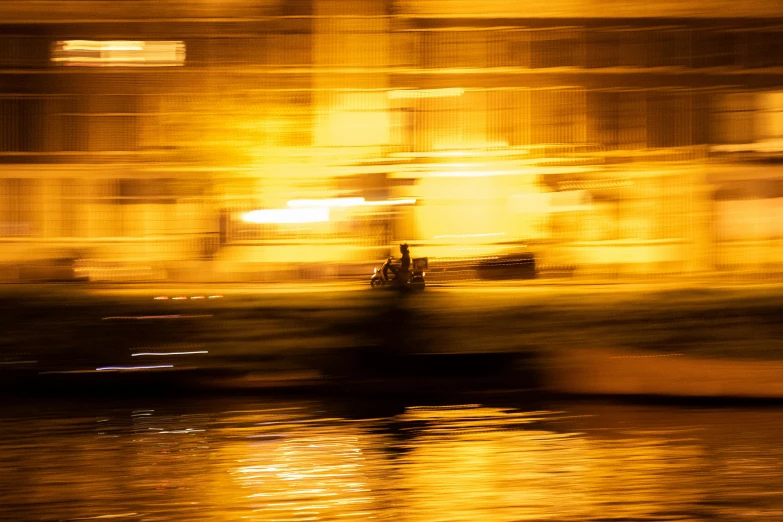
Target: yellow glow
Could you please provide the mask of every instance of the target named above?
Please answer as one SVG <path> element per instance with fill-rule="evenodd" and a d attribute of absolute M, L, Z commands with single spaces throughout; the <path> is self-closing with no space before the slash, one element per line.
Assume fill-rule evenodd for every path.
<path fill-rule="evenodd" d="M 448 151 L 443 151 L 433 152 L 425 156 L 428 157 L 463 157 L 468 156 L 473 154 L 469 151 L 457 150 L 450 150 Z"/>
<path fill-rule="evenodd" d="M 388 96 L 391 99 L 431 98 L 444 97 L 452 97 L 461 96 L 464 92 L 464 90 L 460 88 L 441 88 L 443 89 L 399 90 L 389 91 Z"/>
<path fill-rule="evenodd" d="M 516 212 L 529 213 L 546 213 L 588 210 L 592 208 L 592 203 L 590 195 L 585 191 L 565 191 L 563 192 L 541 193 L 516 194 L 511 197 L 511 206 Z"/>
<path fill-rule="evenodd" d="M 447 171 L 433 172 L 425 175 L 433 177 L 462 177 L 466 178 L 477 177 L 509 176 L 514 175 L 535 175 L 558 174 L 574 174 L 590 172 L 592 169 L 588 167 L 578 166 L 552 167 L 545 167 L 531 166 L 520 169 L 496 170 L 464 171 Z"/>
<path fill-rule="evenodd" d="M 526 170 L 493 170 L 491 171 L 455 171 L 439 172 L 432 174 L 436 177 L 484 177 L 501 176 L 530 173 Z"/>
<path fill-rule="evenodd" d="M 246 498 L 252 499 L 254 511 L 259 520 L 329 520 L 346 517 L 374 518 L 375 502 L 368 476 L 364 470 L 368 462 L 359 437 L 344 435 L 346 429 L 343 425 L 339 433 L 320 433 L 315 436 L 286 436 L 279 443 L 272 439 L 267 445 L 265 451 L 252 453 L 246 458 L 239 460 L 242 466 L 232 471 Z M 318 517 L 304 517 L 315 513 Z"/>
<path fill-rule="evenodd" d="M 497 170 L 495 171 L 456 171 L 438 172 L 433 174 L 434 176 L 439 177 L 485 177 L 515 174 L 517 172 L 511 171 L 507 171 Z"/>
<path fill-rule="evenodd" d="M 347 198 L 312 199 L 289 200 L 286 205 L 290 208 L 314 208 L 325 207 L 329 208 L 336 207 L 351 207 L 360 205 L 364 203 L 365 199 L 361 197 L 351 197 Z"/>
<path fill-rule="evenodd" d="M 483 164 L 476 163 L 462 162 L 456 162 L 454 163 L 441 163 L 439 166 L 446 168 L 473 168 L 483 166 Z"/>
<path fill-rule="evenodd" d="M 64 65 L 75 66 L 129 66 L 140 67 L 179 66 L 184 65 L 185 57 L 185 44 L 181 41 L 103 41 L 81 40 L 56 41 L 53 51 L 51 61 Z"/>
<path fill-rule="evenodd" d="M 316 142 L 324 146 L 351 146 L 356 147 L 375 146 L 388 144 L 390 128 L 389 114 L 383 109 L 374 110 L 370 108 L 361 108 L 353 110 L 338 110 L 329 115 L 324 117 L 323 124 L 319 126 L 316 132 Z"/>
<path fill-rule="evenodd" d="M 71 40 L 63 42 L 62 50 L 67 51 L 141 51 L 144 47 L 144 42 L 140 41 L 101 41 L 79 40 Z"/>
<path fill-rule="evenodd" d="M 451 157 L 463 157 L 467 156 L 480 157 L 497 157 L 508 156 L 513 154 L 524 155 L 529 153 L 529 149 L 511 149 L 506 141 L 500 141 L 498 142 L 487 142 L 479 144 L 479 148 L 475 150 L 441 150 L 421 152 L 413 152 L 391 153 L 390 157 L 411 158 L 428 158 Z M 486 149 L 503 149 L 501 150 L 484 150 Z"/>
<path fill-rule="evenodd" d="M 614 179 L 587 180 L 573 181 L 567 181 L 558 183 L 558 187 L 562 189 L 594 189 L 613 188 L 633 185 L 633 181 L 625 178 L 618 178 Z"/>
<path fill-rule="evenodd" d="M 341 207 L 345 208 L 363 206 L 411 205 L 416 203 L 416 199 L 396 199 L 388 200 L 366 201 L 360 196 L 355 198 L 310 199 L 296 200 L 288 201 L 287 205 L 291 208 L 303 209 L 308 208 L 328 208 Z"/>
<path fill-rule="evenodd" d="M 405 205 L 412 205 L 416 203 L 417 199 L 396 199 L 394 200 L 365 201 L 362 205 L 364 206 L 368 206 Z"/>
<path fill-rule="evenodd" d="M 434 237 L 434 239 L 447 239 L 445 238 L 454 239 L 458 239 L 471 238 L 484 237 L 503 236 L 507 234 L 504 232 L 498 232 L 496 233 L 489 233 L 467 234 L 439 235 Z"/>
<path fill-rule="evenodd" d="M 267 209 L 251 211 L 242 215 L 242 219 L 247 222 L 259 224 L 282 224 L 311 223 L 328 222 L 330 216 L 329 209 L 325 207 L 317 207 L 313 208 L 277 209 Z"/>

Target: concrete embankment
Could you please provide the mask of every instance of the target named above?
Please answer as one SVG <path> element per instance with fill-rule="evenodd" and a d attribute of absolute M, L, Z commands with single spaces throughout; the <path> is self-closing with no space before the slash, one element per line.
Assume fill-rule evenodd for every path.
<path fill-rule="evenodd" d="M 311 287 L 260 291 L 243 287 L 214 289 L 214 296 L 197 287 L 116 289 L 9 287 L 0 297 L 5 329 L 0 344 L 0 379 L 5 390 L 23 386 L 47 390 L 116 387 L 133 391 L 174 391 L 181 387 L 200 387 L 211 390 L 245 390 L 309 388 L 460 391 L 474 388 L 519 389 L 578 394 L 783 398 L 783 339 L 780 326 L 783 315 L 783 291 L 779 285 L 740 287 L 627 285 L 599 286 L 519 286 L 436 289 L 405 297 L 392 293 L 330 288 L 314 291 Z M 151 370 L 122 368 L 155 365 Z"/>
<path fill-rule="evenodd" d="M 752 361 L 720 358 L 708 359 L 689 357 L 681 353 L 660 354 L 654 355 L 632 351 L 604 349 L 587 349 L 568 352 L 550 353 L 542 378 L 546 390 L 567 394 L 707 397 L 783 399 L 783 360 Z"/>
<path fill-rule="evenodd" d="M 538 354 L 487 353 L 475 354 L 414 354 L 403 356 L 366 357 L 362 360 L 336 353 L 321 357 L 320 362 L 295 370 L 267 370 L 257 367 L 247 371 L 225 368 L 192 368 L 175 370 L 38 374 L 34 372 L 7 373 L 0 387 L 4 392 L 45 395 L 109 393 L 167 395 L 202 393 L 254 393 L 284 391 L 301 391 L 345 393 L 468 393 L 476 391 L 519 391 L 550 394 L 631 397 L 635 396 L 680 398 L 751 399 L 783 399 L 783 361 L 743 361 L 720 359 L 697 359 L 680 354 L 660 355 L 645 355 L 635 351 L 589 349 L 573 352 L 562 351 L 542 357 Z"/>

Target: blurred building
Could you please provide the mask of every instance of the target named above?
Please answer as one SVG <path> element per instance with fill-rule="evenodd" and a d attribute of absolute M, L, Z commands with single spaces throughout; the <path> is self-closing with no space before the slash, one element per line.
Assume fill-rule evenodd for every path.
<path fill-rule="evenodd" d="M 491 0 L 185 0 L 155 1 L 31 0 L 0 3 L 0 279 L 35 276 L 72 262 L 88 278 L 248 279 L 281 276 L 276 270 L 316 275 L 384 257 L 401 239 L 411 242 L 415 253 L 438 259 L 478 258 L 526 249 L 536 254 L 541 274 L 685 273 L 717 270 L 781 272 L 783 255 L 783 24 L 773 2 L 712 0 L 692 4 L 630 0 L 541 1 Z M 297 216 L 247 220 L 250 211 L 304 209 Z M 327 197 L 335 204 L 311 220 L 306 210 Z"/>

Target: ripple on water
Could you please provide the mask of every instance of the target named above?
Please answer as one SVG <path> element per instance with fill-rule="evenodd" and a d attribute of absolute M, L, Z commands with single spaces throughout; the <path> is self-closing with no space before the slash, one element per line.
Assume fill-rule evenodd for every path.
<path fill-rule="evenodd" d="M 261 403 L 149 403 L 131 408 L 71 404 L 63 409 L 30 407 L 0 416 L 0 517 L 5 520 L 110 518 L 133 520 L 353 520 L 438 521 L 607 520 L 708 520 L 713 518 L 783 520 L 783 412 L 768 410 L 705 410 L 581 405 L 536 411 L 471 404 L 444 406 L 409 406 L 396 415 L 373 418 L 345 416 L 322 401 L 269 401 Z"/>

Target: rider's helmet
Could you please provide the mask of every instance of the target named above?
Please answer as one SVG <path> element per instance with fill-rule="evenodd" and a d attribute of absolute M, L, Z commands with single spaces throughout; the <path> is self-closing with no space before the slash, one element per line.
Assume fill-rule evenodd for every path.
<path fill-rule="evenodd" d="M 400 246 L 400 252 L 404 254 L 405 252 L 406 254 L 409 250 L 409 247 L 407 243 L 401 243 Z"/>

